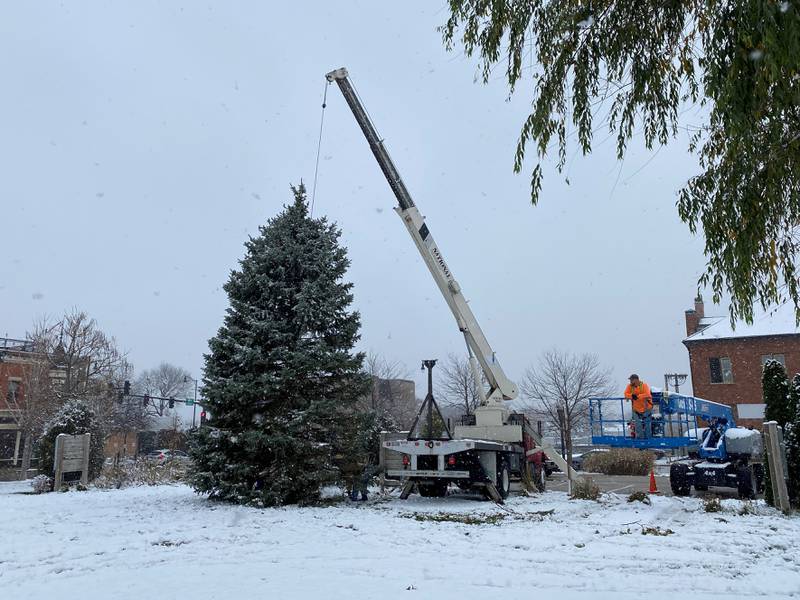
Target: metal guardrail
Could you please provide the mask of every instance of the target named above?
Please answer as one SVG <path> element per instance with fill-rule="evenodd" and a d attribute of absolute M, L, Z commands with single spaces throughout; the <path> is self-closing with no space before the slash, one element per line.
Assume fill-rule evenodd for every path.
<path fill-rule="evenodd" d="M 10 338 L 0 337 L 0 350 L 27 352 L 34 352 L 34 342 L 31 340 L 25 340 Z"/>
<path fill-rule="evenodd" d="M 697 445 L 702 433 L 702 428 L 698 423 L 698 418 L 713 419 L 726 418 L 733 424 L 730 407 L 701 399 L 679 394 L 665 394 L 653 392 L 654 406 L 651 437 L 645 438 L 636 438 L 631 431 L 632 412 L 625 398 L 591 398 L 589 402 L 589 417 L 592 440 L 594 444 L 616 447 L 649 448 L 679 448 Z"/>

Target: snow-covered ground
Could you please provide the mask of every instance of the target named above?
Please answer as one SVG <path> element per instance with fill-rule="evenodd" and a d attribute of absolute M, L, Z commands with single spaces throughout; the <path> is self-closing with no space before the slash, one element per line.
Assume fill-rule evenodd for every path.
<path fill-rule="evenodd" d="M 32 598 L 141 600 L 194 599 L 360 599 L 585 598 L 609 599 L 676 598 L 800 598 L 800 518 L 787 518 L 757 503 L 756 514 L 740 515 L 741 501 L 724 500 L 722 513 L 705 513 L 700 499 L 654 498 L 652 506 L 627 503 L 625 497 L 609 495 L 600 503 L 569 500 L 563 493 L 553 492 L 531 498 L 511 498 L 505 508 L 465 498 L 392 500 L 318 508 L 254 509 L 210 503 L 183 486 L 140 487 L 123 490 L 56 493 L 39 496 L 17 493 L 31 489 L 25 483 L 0 484 L 0 599 L 19 600 Z M 642 534 L 647 527 L 657 527 L 663 535 Z M 482 523 L 454 522 L 469 515 Z"/>

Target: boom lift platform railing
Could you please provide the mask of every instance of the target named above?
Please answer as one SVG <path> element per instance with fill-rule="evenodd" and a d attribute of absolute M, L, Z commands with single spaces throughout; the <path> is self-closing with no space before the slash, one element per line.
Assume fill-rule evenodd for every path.
<path fill-rule="evenodd" d="M 594 398 L 589 399 L 589 417 L 592 440 L 593 444 L 615 447 L 644 448 L 678 448 L 696 446 L 700 441 L 705 427 L 715 423 L 724 423 L 729 427 L 735 427 L 731 408 L 726 405 L 676 393 L 656 392 L 652 394 L 654 407 L 651 423 L 651 437 L 636 438 L 631 423 L 633 417 L 629 400 L 620 397 Z"/>

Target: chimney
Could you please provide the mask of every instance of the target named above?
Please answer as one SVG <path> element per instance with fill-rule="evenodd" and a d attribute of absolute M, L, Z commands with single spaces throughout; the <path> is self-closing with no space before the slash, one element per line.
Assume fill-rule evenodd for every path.
<path fill-rule="evenodd" d="M 698 293 L 697 297 L 694 300 L 694 309 L 685 310 L 686 333 L 688 337 L 698 331 L 700 322 L 700 321 L 704 316 L 704 303 L 701 295 Z"/>
<path fill-rule="evenodd" d="M 702 296 L 698 293 L 697 297 L 694 300 L 695 313 L 697 314 L 698 320 L 704 318 L 704 304 Z"/>

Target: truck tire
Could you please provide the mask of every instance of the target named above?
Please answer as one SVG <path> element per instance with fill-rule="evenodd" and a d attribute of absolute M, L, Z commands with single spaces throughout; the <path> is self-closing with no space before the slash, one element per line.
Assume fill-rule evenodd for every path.
<path fill-rule="evenodd" d="M 420 496 L 427 497 L 445 497 L 447 493 L 448 483 L 447 481 L 437 480 L 427 484 L 418 484 L 418 489 Z"/>
<path fill-rule="evenodd" d="M 498 465 L 496 487 L 498 492 L 503 499 L 507 498 L 510 492 L 511 479 L 510 470 L 506 461 L 504 460 L 500 460 Z"/>
<path fill-rule="evenodd" d="M 755 473 L 752 465 L 740 465 L 737 469 L 737 483 L 738 495 L 740 499 L 754 499 L 756 496 L 756 491 L 758 486 Z"/>
<path fill-rule="evenodd" d="M 691 486 L 689 482 L 688 474 L 688 465 L 684 464 L 674 464 L 670 466 L 670 486 L 672 491 L 675 496 L 688 496 L 691 490 Z"/>

